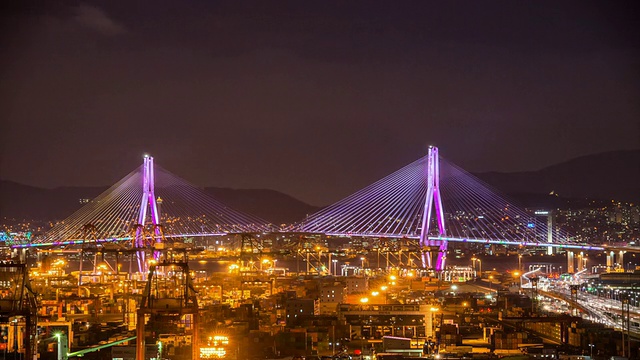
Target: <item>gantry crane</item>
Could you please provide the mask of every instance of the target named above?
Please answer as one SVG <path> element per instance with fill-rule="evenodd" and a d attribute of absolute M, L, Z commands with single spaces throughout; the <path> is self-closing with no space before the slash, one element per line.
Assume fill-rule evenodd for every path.
<path fill-rule="evenodd" d="M 2 261 L 0 264 L 0 324 L 6 324 L 9 331 L 8 337 L 12 340 L 8 345 L 12 348 L 14 352 L 24 352 L 24 359 L 31 359 L 36 352 L 37 342 L 37 298 L 29 283 L 28 269 L 25 263 L 18 263 L 11 261 Z M 20 332 L 19 329 L 25 329 Z"/>
<path fill-rule="evenodd" d="M 196 294 L 192 281 L 188 264 L 187 253 L 185 249 L 163 249 L 164 256 L 157 264 L 151 265 L 145 289 L 137 313 L 136 360 L 145 360 L 145 344 L 146 338 L 154 338 L 146 334 L 147 322 L 155 329 L 166 324 L 184 321 L 186 314 L 191 316 L 190 326 L 191 330 L 192 359 L 198 359 L 199 353 L 199 343 L 198 324 L 199 315 Z M 182 253 L 182 260 L 175 255 Z"/>

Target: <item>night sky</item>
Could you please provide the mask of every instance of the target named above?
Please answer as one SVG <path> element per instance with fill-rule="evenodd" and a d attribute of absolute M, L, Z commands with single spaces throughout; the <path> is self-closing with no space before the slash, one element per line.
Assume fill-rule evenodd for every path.
<path fill-rule="evenodd" d="M 426 154 L 427 144 L 439 145 L 441 155 L 470 171 L 530 171 L 582 155 L 612 150 L 640 148 L 640 33 L 637 1 L 540 1 L 340 2 L 204 1 L 17 1 L 2 14 L 0 65 L 0 178 L 43 187 L 112 184 L 140 164 L 144 153 L 152 154 L 161 166 L 200 186 L 277 189 L 318 206 L 331 203 Z"/>

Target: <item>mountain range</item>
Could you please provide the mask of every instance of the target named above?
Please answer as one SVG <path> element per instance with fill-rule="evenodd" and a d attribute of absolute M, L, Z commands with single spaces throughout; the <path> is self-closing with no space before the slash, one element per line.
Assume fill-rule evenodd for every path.
<path fill-rule="evenodd" d="M 640 150 L 613 151 L 580 157 L 535 171 L 506 173 L 494 172 L 478 173 L 474 175 L 501 191 L 515 198 L 524 200 L 532 195 L 546 195 L 551 194 L 558 198 L 574 199 L 611 200 L 640 203 Z"/>
<path fill-rule="evenodd" d="M 549 207 L 584 206 L 595 200 L 612 200 L 631 202 L 640 202 L 640 150 L 616 151 L 580 157 L 535 171 L 507 173 L 491 172 L 473 174 L 482 180 L 526 206 Z M 108 187 L 62 187 L 51 189 L 38 188 L 0 179 L 0 223 L 6 218 L 15 219 L 59 220 L 67 217 L 82 206 L 78 199 L 92 199 L 104 191 Z M 320 209 L 278 191 L 265 189 L 235 189 L 210 187 L 203 189 L 230 207 L 256 215 L 275 224 L 293 223 Z"/>
<path fill-rule="evenodd" d="M 3 218 L 49 220 L 61 220 L 70 215 L 81 207 L 80 199 L 92 199 L 108 189 L 108 187 L 61 187 L 50 189 L 46 189 L 25 185 L 10 181 L 0 180 L 0 223 Z M 203 190 L 215 198 L 232 208 L 256 215 L 274 224 L 293 223 L 316 211 L 321 208 L 307 204 L 288 195 L 274 190 L 264 189 L 236 189 L 209 187 Z"/>

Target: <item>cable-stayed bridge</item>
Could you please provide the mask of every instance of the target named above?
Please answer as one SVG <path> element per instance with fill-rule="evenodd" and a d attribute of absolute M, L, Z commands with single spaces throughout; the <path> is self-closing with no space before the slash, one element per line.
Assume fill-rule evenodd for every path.
<path fill-rule="evenodd" d="M 531 211 L 520 208 L 499 192 L 467 172 L 438 156 L 438 148 L 430 147 L 427 156 L 419 159 L 365 188 L 285 229 L 277 229 L 266 221 L 230 208 L 195 186 L 162 168 L 154 165 L 153 158 L 146 157 L 143 165 L 126 176 L 103 193 L 66 219 L 57 224 L 43 236 L 27 244 L 15 244 L 16 248 L 36 246 L 62 246 L 96 242 L 129 241 L 134 248 L 148 247 L 167 238 L 274 232 L 318 233 L 335 236 L 350 236 L 416 239 L 423 250 L 423 266 L 442 269 L 448 242 L 469 242 L 518 246 L 530 246 L 579 250 L 603 250 L 603 248 L 575 242 L 565 231 L 554 227 Z M 431 253 L 439 255 L 432 265 Z M 89 237 L 87 225 L 92 230 Z"/>
<path fill-rule="evenodd" d="M 428 155 L 415 161 L 378 181 L 310 216 L 297 226 L 297 231 L 323 233 L 329 235 L 419 239 L 419 246 L 427 250 L 422 260 L 424 266 L 433 267 L 439 270 L 443 268 L 448 241 L 522 246 L 545 246 L 550 254 L 553 248 L 600 250 L 604 248 L 574 242 L 566 231 L 552 227 L 552 223 L 540 220 L 535 212 L 524 210 L 484 182 L 457 166 L 441 158 L 436 147 L 430 147 Z M 436 263 L 431 264 L 431 252 L 438 252 Z M 537 214 L 549 216 L 548 212 Z"/>
<path fill-rule="evenodd" d="M 259 232 L 273 231 L 270 225 L 266 220 L 230 208 L 201 189 L 192 185 L 185 180 L 154 164 L 152 157 L 145 157 L 144 164 L 127 175 L 111 187 L 70 216 L 57 224 L 42 237 L 37 239 L 30 245 L 62 245 L 79 244 L 85 241 L 87 237 L 85 224 L 93 225 L 93 236 L 98 241 L 131 240 L 144 229 L 140 229 L 140 224 L 152 231 L 153 226 L 161 225 L 164 237 L 205 236 L 224 235 L 232 233 Z"/>

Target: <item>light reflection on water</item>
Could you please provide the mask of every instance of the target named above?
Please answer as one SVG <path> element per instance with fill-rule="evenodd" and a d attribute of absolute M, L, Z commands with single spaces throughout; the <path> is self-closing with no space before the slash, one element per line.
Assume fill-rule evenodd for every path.
<path fill-rule="evenodd" d="M 501 272 L 509 270 L 515 270 L 518 266 L 518 256 L 514 255 L 508 256 L 485 256 L 481 257 L 483 271 L 494 270 Z M 204 259 L 198 260 L 194 259 L 189 261 L 189 265 L 190 269 L 198 271 L 204 270 L 208 273 L 223 272 L 228 272 L 228 266 L 238 261 L 230 260 Z M 527 269 L 530 264 L 549 264 L 559 271 L 562 267 L 566 273 L 566 268 L 567 264 L 566 255 L 547 256 L 524 256 L 522 259 L 522 265 L 523 269 Z M 304 272 L 306 269 L 306 263 L 304 257 L 296 260 L 294 256 L 285 258 L 278 258 L 277 263 L 277 268 L 285 268 L 292 272 L 300 271 Z M 362 265 L 362 261 L 359 256 L 354 258 L 332 258 L 337 261 L 335 268 L 339 273 L 341 266 L 346 264 L 358 267 Z M 365 264 L 369 267 L 386 267 L 386 261 L 382 255 L 379 262 L 376 253 L 366 256 Z M 471 266 L 471 259 L 466 258 L 447 258 L 447 266 Z M 121 271 L 130 271 L 135 272 L 137 265 L 135 261 L 131 262 L 127 259 L 123 262 L 121 258 Z M 604 256 L 590 256 L 588 259 L 588 267 L 604 264 L 606 260 Z M 76 271 L 80 268 L 78 260 L 70 260 L 66 269 L 67 272 Z M 89 261 L 85 261 L 83 268 L 88 270 L 92 266 Z M 113 265 L 115 261 L 109 259 L 109 263 Z M 323 261 L 326 262 L 327 258 L 323 256 Z"/>

